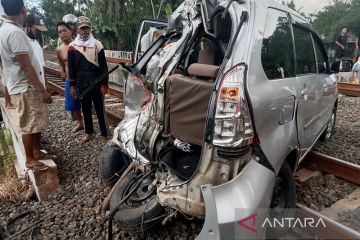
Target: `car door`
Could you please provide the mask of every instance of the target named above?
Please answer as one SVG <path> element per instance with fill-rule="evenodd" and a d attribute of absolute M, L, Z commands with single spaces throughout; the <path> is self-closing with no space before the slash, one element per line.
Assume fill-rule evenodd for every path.
<path fill-rule="evenodd" d="M 156 40 L 163 32 L 164 28 L 167 27 L 168 23 L 160 20 L 144 19 L 141 23 L 135 48 L 134 47 L 133 56 L 133 64 L 136 63 L 139 58 Z"/>
<path fill-rule="evenodd" d="M 334 106 L 332 101 L 336 92 L 336 83 L 335 78 L 330 71 L 330 67 L 326 51 L 322 44 L 320 39 L 316 34 L 312 33 L 316 56 L 317 62 L 317 70 L 318 74 L 317 81 L 317 90 L 319 97 L 319 102 L 318 106 L 317 113 L 318 124 L 316 130 L 318 136 L 324 128 L 328 122 L 331 116 Z"/>
<path fill-rule="evenodd" d="M 317 112 L 319 101 L 319 96 L 317 96 L 317 72 L 315 56 L 311 34 L 307 29 L 299 25 L 294 24 L 293 27 L 294 41 L 296 56 L 296 72 L 299 96 L 298 97 L 297 120 L 298 140 L 300 145 L 302 156 L 312 146 L 316 139 Z"/>

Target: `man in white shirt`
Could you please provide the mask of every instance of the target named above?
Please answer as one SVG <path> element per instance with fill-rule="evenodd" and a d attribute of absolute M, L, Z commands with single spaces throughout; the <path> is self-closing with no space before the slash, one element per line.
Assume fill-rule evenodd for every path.
<path fill-rule="evenodd" d="M 52 103 L 51 95 L 45 90 L 45 82 L 43 76 L 43 66 L 35 57 L 23 28 L 26 20 L 27 12 L 24 6 L 23 0 L 0 0 L 7 18 L 0 29 L 0 54 L 2 58 L 3 67 L 6 72 L 6 85 L 17 113 L 25 151 L 26 159 L 26 167 L 33 170 L 43 171 L 49 168 L 44 164 L 39 162 L 41 133 L 46 130 L 49 123 L 47 104 Z"/>
<path fill-rule="evenodd" d="M 14 107 L 11 101 L 11 99 L 6 86 L 6 74 L 3 68 L 2 64 L 1 55 L 0 56 L 0 74 L 2 87 L 3 89 L 3 93 L 5 101 L 5 107 L 9 109 L 14 109 Z"/>

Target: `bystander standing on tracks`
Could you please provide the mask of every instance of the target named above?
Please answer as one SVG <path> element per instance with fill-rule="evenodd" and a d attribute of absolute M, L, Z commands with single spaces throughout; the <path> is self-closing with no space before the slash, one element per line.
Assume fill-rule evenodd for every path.
<path fill-rule="evenodd" d="M 77 98 L 76 86 L 78 89 L 80 95 L 88 90 L 91 85 L 101 76 L 107 73 L 108 69 L 104 49 L 100 41 L 95 39 L 91 32 L 91 22 L 87 17 L 81 16 L 78 20 L 78 34 L 74 41 L 69 45 L 68 62 L 70 86 L 71 95 L 75 98 Z M 87 92 L 81 100 L 82 111 L 84 116 L 85 130 L 85 136 L 80 141 L 81 145 L 89 141 L 90 141 L 94 132 L 92 114 L 92 103 L 94 106 L 98 120 L 101 133 L 101 143 L 106 143 L 109 134 L 108 129 L 104 103 L 104 94 L 108 88 L 108 76 L 103 79 Z"/>
<path fill-rule="evenodd" d="M 71 33 L 73 40 L 76 37 L 77 33 L 77 28 L 76 26 L 78 19 L 75 15 L 71 14 L 67 14 L 63 16 L 62 21 L 63 22 L 67 24 L 70 28 L 71 29 Z M 62 39 L 59 36 L 57 46 L 59 46 L 64 43 Z"/>
<path fill-rule="evenodd" d="M 18 115 L 19 125 L 22 135 L 26 158 L 26 167 L 29 169 L 42 171 L 49 167 L 39 161 L 40 156 L 40 145 L 41 133 L 45 131 L 49 123 L 48 109 L 47 104 L 52 103 L 51 95 L 46 91 L 45 84 L 45 78 L 43 73 L 43 67 L 35 57 L 24 30 L 27 14 L 26 8 L 24 6 L 23 0 L 0 0 L 7 18 L 0 29 L 0 52 L 4 69 L 6 72 L 6 85 Z"/>
<path fill-rule="evenodd" d="M 79 98 L 73 98 L 70 93 L 70 82 L 68 79 L 69 70 L 68 69 L 68 52 L 69 44 L 73 41 L 72 34 L 72 29 L 68 24 L 64 22 L 60 22 L 57 26 L 57 30 L 59 37 L 63 43 L 56 49 L 57 57 L 59 62 L 60 70 L 60 74 L 62 78 L 66 80 L 65 91 L 65 110 L 71 112 L 71 116 L 75 116 L 75 120 L 77 121 L 77 126 L 70 131 L 74 133 L 84 129 L 84 126 L 81 111 L 81 104 Z"/>
<path fill-rule="evenodd" d="M 336 46 L 336 53 L 335 53 L 337 61 L 338 60 L 342 60 L 346 55 L 347 39 L 348 41 L 347 35 L 347 31 L 348 31 L 347 27 L 343 26 L 341 29 L 340 33 L 337 37 L 335 42 Z"/>

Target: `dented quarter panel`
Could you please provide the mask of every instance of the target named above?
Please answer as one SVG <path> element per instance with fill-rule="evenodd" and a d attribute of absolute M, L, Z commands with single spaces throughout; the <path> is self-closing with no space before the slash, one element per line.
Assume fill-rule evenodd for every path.
<path fill-rule="evenodd" d="M 213 187 L 210 185 L 205 185 L 201 187 L 206 209 L 206 216 L 204 225 L 202 230 L 196 240 L 211 240 L 248 239 L 254 235 L 247 235 L 252 233 L 248 231 L 240 231 L 243 235 L 239 236 L 235 236 L 235 230 L 238 221 L 255 213 L 259 209 L 269 207 L 271 201 L 275 178 L 275 174 L 271 171 L 255 161 L 252 160 L 235 179 L 222 185 Z M 237 209 L 248 210 L 246 211 L 241 211 L 241 213 L 248 213 L 242 217 L 235 213 Z M 265 236 L 259 236 L 259 238 L 265 238 Z"/>

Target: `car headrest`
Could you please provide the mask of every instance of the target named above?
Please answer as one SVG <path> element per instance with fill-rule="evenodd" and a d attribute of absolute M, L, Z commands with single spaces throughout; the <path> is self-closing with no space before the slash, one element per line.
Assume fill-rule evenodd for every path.
<path fill-rule="evenodd" d="M 205 78 L 216 78 L 218 74 L 220 67 L 220 66 L 204 64 L 194 63 L 195 64 L 191 64 L 188 69 L 188 74 L 191 76 L 193 76 Z"/>

